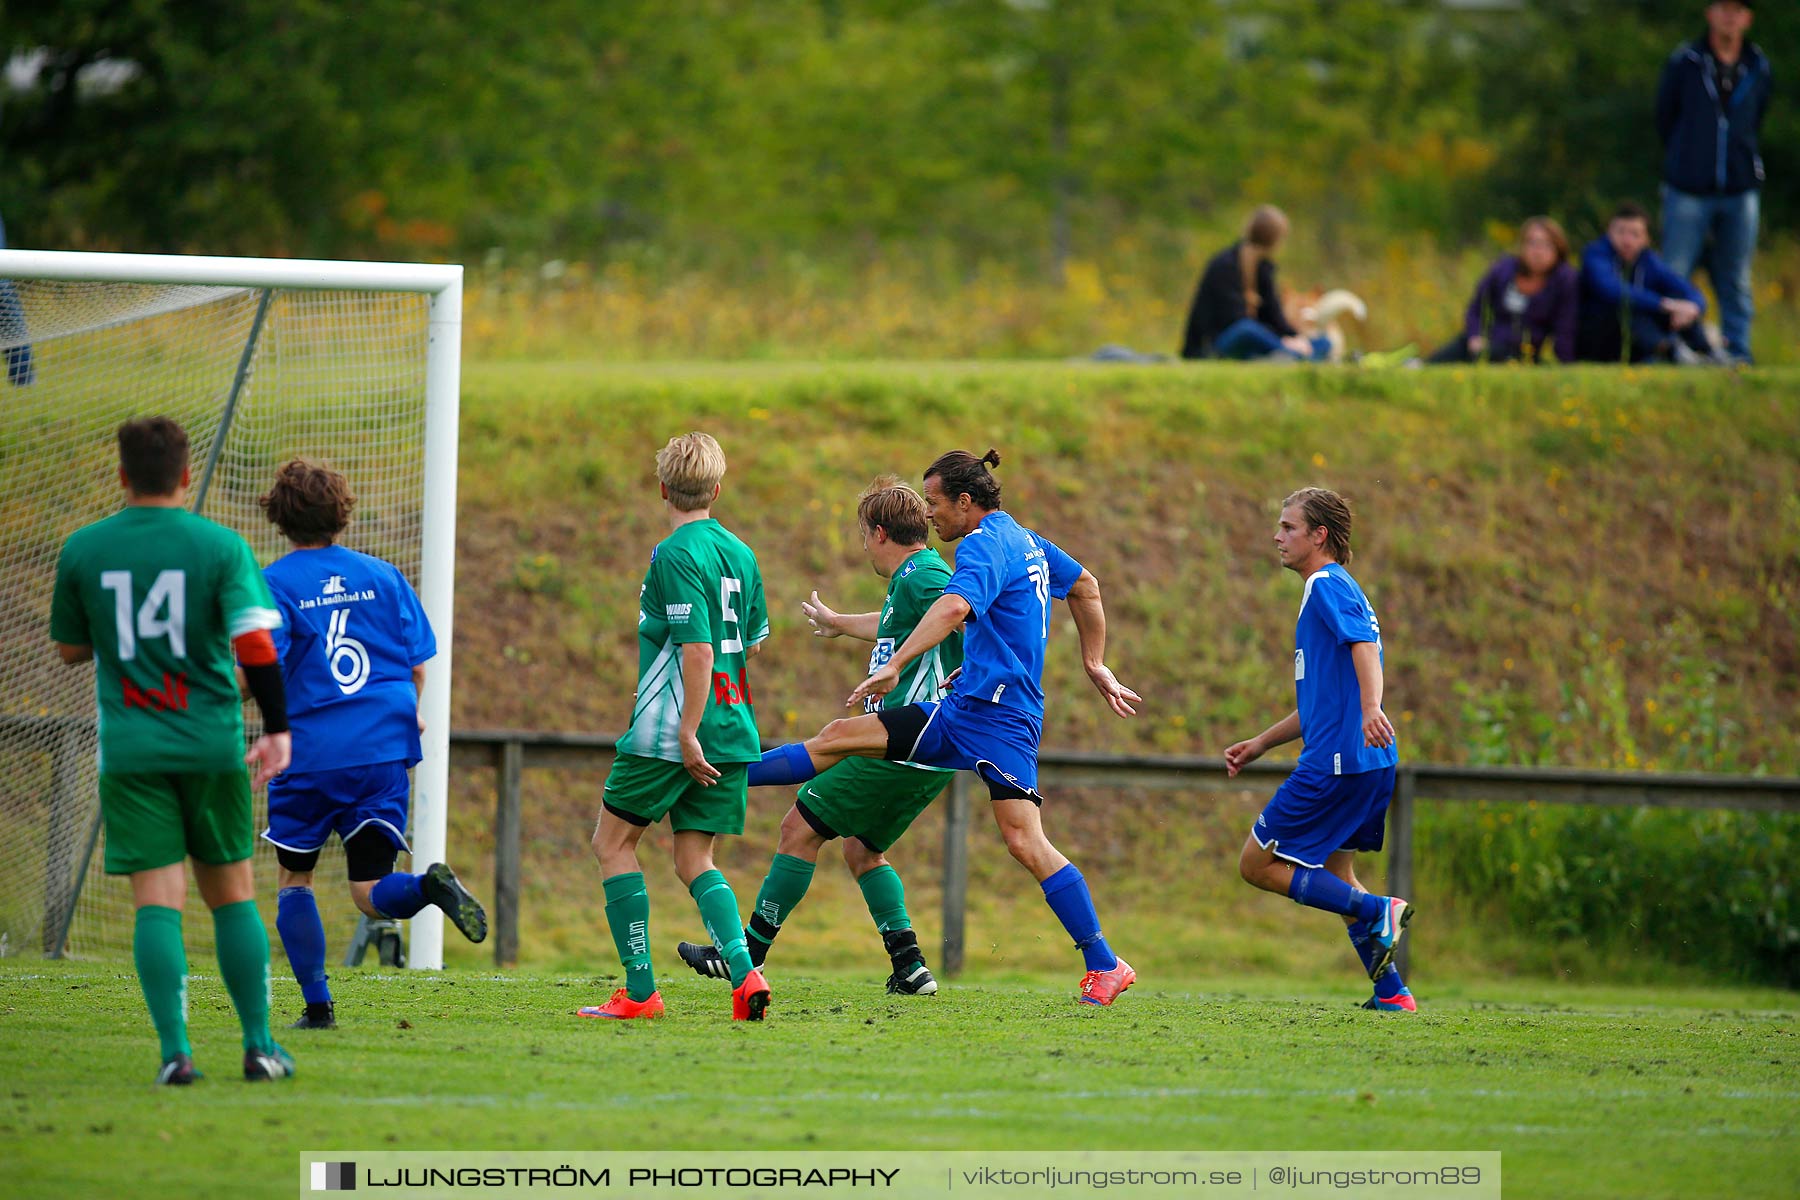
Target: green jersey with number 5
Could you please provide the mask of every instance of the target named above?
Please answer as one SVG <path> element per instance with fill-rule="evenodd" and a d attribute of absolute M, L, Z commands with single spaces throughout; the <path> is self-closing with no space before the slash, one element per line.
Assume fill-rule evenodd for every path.
<path fill-rule="evenodd" d="M 50 635 L 55 642 L 94 648 L 102 772 L 219 772 L 242 768 L 245 749 L 242 704 L 235 676 L 231 639 L 248 632 L 278 628 L 281 619 L 249 545 L 232 530 L 179 508 L 128 506 L 117 514 L 74 532 L 62 548 L 54 587 Z"/>
<path fill-rule="evenodd" d="M 638 625 L 640 661 L 638 689 L 630 727 L 618 746 L 619 752 L 680 763 L 679 733 L 684 703 L 681 646 L 692 643 L 711 644 L 713 652 L 712 676 L 697 734 L 703 751 L 712 763 L 748 763 L 761 757 L 747 666 L 748 650 L 768 637 L 769 626 L 762 581 L 753 551 L 715 520 L 709 518 L 680 525 L 655 549 L 641 589 Z"/>

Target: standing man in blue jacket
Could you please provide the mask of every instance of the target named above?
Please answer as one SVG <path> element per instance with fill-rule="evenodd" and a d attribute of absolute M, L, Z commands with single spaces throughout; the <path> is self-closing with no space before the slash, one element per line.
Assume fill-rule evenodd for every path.
<path fill-rule="evenodd" d="M 1706 309 L 1705 298 L 1686 277 L 1676 272 L 1650 248 L 1649 217 L 1644 208 L 1628 200 L 1618 205 L 1609 219 L 1605 234 L 1583 249 L 1579 280 L 1577 360 L 1597 362 L 1672 362 L 1689 365 L 1716 361 L 1699 321 Z"/>
<path fill-rule="evenodd" d="M 1765 177 L 1758 139 L 1771 91 L 1771 66 L 1759 48 L 1745 39 L 1753 17 L 1753 0 L 1716 0 L 1705 7 L 1707 34 L 1676 49 L 1663 68 L 1656 104 L 1657 127 L 1665 148 L 1663 175 L 1663 253 L 1671 268 L 1685 277 L 1704 264 L 1718 299 L 1722 332 L 1731 358 L 1751 362 L 1750 327 L 1753 310 L 1751 260 L 1759 224 L 1760 192 Z"/>

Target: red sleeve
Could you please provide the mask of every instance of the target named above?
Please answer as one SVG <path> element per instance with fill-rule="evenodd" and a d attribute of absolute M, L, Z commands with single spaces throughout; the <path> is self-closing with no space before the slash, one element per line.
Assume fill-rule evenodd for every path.
<path fill-rule="evenodd" d="M 233 639 L 233 646 L 239 663 L 244 666 L 257 666 L 274 665 L 279 661 L 272 637 L 268 631 L 259 629 L 247 632 Z"/>

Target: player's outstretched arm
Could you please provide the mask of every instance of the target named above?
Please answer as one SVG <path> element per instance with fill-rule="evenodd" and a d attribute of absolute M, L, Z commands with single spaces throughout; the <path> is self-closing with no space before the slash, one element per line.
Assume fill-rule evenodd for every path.
<path fill-rule="evenodd" d="M 845 614 L 835 612 L 820 599 L 818 592 L 814 589 L 809 600 L 801 601 L 803 613 L 809 621 L 814 637 L 833 638 L 843 635 L 870 642 L 877 641 L 880 617 L 880 612 Z"/>
<path fill-rule="evenodd" d="M 61 660 L 68 665 L 75 665 L 93 660 L 93 650 L 91 645 L 74 645 L 57 642 L 56 644 Z"/>
<path fill-rule="evenodd" d="M 1137 715 L 1133 703 L 1143 703 L 1140 696 L 1119 682 L 1104 662 L 1106 635 L 1106 622 L 1099 584 L 1090 571 L 1083 570 L 1066 597 L 1079 637 L 1084 668 L 1092 682 L 1114 713 L 1122 718 Z"/>
<path fill-rule="evenodd" d="M 972 609 L 965 597 L 952 593 L 945 593 L 936 600 L 919 621 L 913 631 L 885 665 L 862 681 L 846 701 L 846 707 L 859 707 L 868 696 L 884 696 L 896 686 L 902 668 L 940 643 L 966 620 Z"/>
<path fill-rule="evenodd" d="M 698 730 L 712 688 L 713 646 L 706 642 L 684 643 L 680 648 L 684 697 L 682 713 L 678 734 L 683 764 L 690 776 L 703 786 L 711 786 L 722 776 L 718 769 L 707 761 L 698 738 Z"/>
<path fill-rule="evenodd" d="M 1378 644 L 1371 642 L 1358 642 L 1351 645 L 1352 660 L 1358 680 L 1361 698 L 1361 714 L 1366 747 L 1384 748 L 1394 744 L 1395 732 L 1391 723 L 1382 709 L 1384 686 L 1384 676 Z"/>
<path fill-rule="evenodd" d="M 1259 758 L 1270 749 L 1301 737 L 1301 728 L 1297 709 L 1255 737 L 1234 744 L 1226 749 L 1224 755 L 1226 762 L 1228 777 L 1235 777 L 1243 767 Z"/>

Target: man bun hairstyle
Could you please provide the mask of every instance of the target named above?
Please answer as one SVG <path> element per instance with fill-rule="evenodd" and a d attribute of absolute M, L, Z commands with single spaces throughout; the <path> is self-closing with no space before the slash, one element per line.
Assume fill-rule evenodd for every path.
<path fill-rule="evenodd" d="M 273 486 L 258 501 L 268 520 L 291 542 L 304 546 L 329 545 L 348 526 L 356 499 L 345 476 L 324 463 L 298 457 L 278 468 Z"/>
<path fill-rule="evenodd" d="M 900 545 L 918 545 L 926 542 L 928 534 L 927 508 L 923 499 L 917 491 L 893 474 L 877 477 L 859 497 L 857 512 L 858 521 L 866 529 L 884 528 L 891 540 Z"/>
<path fill-rule="evenodd" d="M 153 416 L 126 421 L 117 430 L 121 469 L 132 492 L 142 496 L 171 496 L 180 485 L 182 473 L 189 461 L 189 439 L 183 428 L 170 417 Z"/>
<path fill-rule="evenodd" d="M 1296 491 L 1283 500 L 1283 508 L 1299 506 L 1308 533 L 1314 528 L 1323 527 L 1327 530 L 1326 551 L 1339 564 L 1348 568 L 1353 554 L 1350 545 L 1353 518 L 1349 503 L 1336 492 L 1320 487 L 1306 487 Z"/>
<path fill-rule="evenodd" d="M 655 457 L 659 481 L 667 488 L 669 503 L 679 511 L 688 512 L 706 509 L 712 504 L 717 489 L 727 469 L 726 459 L 718 442 L 706 433 L 696 431 L 671 438 Z"/>
<path fill-rule="evenodd" d="M 1000 466 L 1001 456 L 997 449 L 991 448 L 980 458 L 965 450 L 954 450 L 943 454 L 925 470 L 923 478 L 938 477 L 943 494 L 953 501 L 962 494 L 969 495 L 973 504 L 984 509 L 995 510 L 1001 508 L 1001 485 L 988 468 Z"/>

